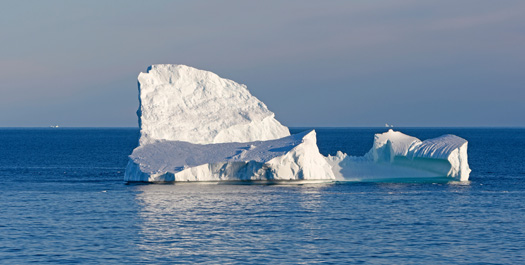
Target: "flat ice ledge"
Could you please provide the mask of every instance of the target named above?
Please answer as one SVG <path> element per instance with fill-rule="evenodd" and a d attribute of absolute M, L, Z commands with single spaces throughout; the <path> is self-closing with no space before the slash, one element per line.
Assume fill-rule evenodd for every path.
<path fill-rule="evenodd" d="M 330 165 L 326 161 L 325 157 L 320 154 L 316 142 L 316 136 L 315 131 L 309 131 L 274 140 L 249 142 L 244 143 L 194 144 L 189 142 L 160 140 L 137 147 L 130 156 L 125 175 L 125 181 L 132 182 L 163 182 L 186 181 L 217 181 L 240 180 L 334 180 L 335 178 Z"/>
<path fill-rule="evenodd" d="M 470 171 L 467 154 L 468 142 L 463 138 L 453 135 L 447 135 L 423 141 L 411 136 L 391 130 L 387 132 L 375 135 L 373 147 L 364 157 L 349 156 L 339 151 L 336 156 L 328 156 L 327 161 L 333 168 L 335 177 L 341 180 L 360 181 L 406 179 L 416 179 L 435 178 L 450 179 L 468 182 Z"/>

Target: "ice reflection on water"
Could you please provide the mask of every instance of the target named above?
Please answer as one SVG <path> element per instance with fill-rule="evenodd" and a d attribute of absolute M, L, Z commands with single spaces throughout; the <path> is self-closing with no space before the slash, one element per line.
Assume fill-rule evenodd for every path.
<path fill-rule="evenodd" d="M 270 262 L 274 263 L 321 262 L 363 262 L 382 263 L 393 260 L 407 264 L 415 261 L 422 263 L 438 260 L 445 262 L 466 262 L 472 259 L 484 260 L 488 262 L 505 261 L 497 258 L 490 252 L 501 253 L 519 243 L 524 230 L 515 223 L 508 223 L 509 216 L 492 216 L 487 219 L 485 211 L 491 207 L 472 201 L 478 198 L 479 192 L 473 191 L 471 185 L 388 183 L 368 183 L 364 184 L 319 184 L 290 186 L 268 185 L 220 185 L 204 184 L 142 185 L 136 186 L 140 221 L 139 228 L 141 260 L 154 263 L 181 261 L 223 263 L 255 263 Z M 520 206 L 504 200 L 496 193 L 492 201 L 512 207 Z M 500 238 L 486 228 L 500 229 L 507 236 Z M 491 238 L 484 241 L 478 239 L 490 234 Z M 511 259 L 516 258 L 516 254 L 508 253 Z M 514 229 L 516 234 L 509 234 L 509 229 Z M 490 243 L 500 242 L 496 247 Z M 492 211 L 503 211 L 498 207 Z M 480 253 L 479 248 L 488 250 Z M 500 222 L 507 222 L 505 228 Z"/>
<path fill-rule="evenodd" d="M 256 185 L 251 186 L 182 184 L 180 185 L 149 185 L 137 186 L 138 191 L 137 200 L 142 209 L 139 214 L 142 219 L 140 232 L 143 240 L 139 247 L 153 257 L 164 257 L 168 260 L 179 257 L 186 260 L 209 261 L 219 257 L 224 261 L 242 260 L 249 262 L 262 261 L 283 254 L 293 258 L 295 250 L 290 250 L 296 245 L 301 245 L 301 252 L 307 251 L 314 255 L 318 249 L 316 241 L 325 239 L 318 230 L 330 228 L 320 224 L 319 215 L 315 213 L 324 206 L 319 190 L 325 185 L 287 187 Z M 299 235 L 293 239 L 289 235 Z"/>

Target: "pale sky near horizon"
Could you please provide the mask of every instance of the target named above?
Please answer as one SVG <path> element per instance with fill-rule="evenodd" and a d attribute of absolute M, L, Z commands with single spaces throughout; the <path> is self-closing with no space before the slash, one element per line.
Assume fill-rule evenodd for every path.
<path fill-rule="evenodd" d="M 247 85 L 252 94 L 261 99 L 285 126 L 382 126 L 386 123 L 402 126 L 525 126 L 525 1 L 493 1 L 489 0 L 441 1 L 297 1 L 0 1 L 0 127 L 46 126 L 50 125 L 92 127 L 102 126 L 129 127 L 137 126 L 137 75 L 151 64 L 164 63 L 184 64 L 214 72 L 223 77 Z"/>

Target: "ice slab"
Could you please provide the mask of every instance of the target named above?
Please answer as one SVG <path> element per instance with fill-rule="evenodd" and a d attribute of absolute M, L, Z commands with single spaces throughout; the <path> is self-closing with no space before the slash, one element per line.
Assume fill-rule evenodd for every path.
<path fill-rule="evenodd" d="M 319 152 L 316 142 L 316 135 L 314 130 L 274 140 L 243 143 L 195 144 L 189 142 L 160 140 L 137 147 L 132 154 L 126 170 L 125 181 L 159 182 L 184 181 L 221 181 L 246 180 L 335 180 L 331 167 Z"/>

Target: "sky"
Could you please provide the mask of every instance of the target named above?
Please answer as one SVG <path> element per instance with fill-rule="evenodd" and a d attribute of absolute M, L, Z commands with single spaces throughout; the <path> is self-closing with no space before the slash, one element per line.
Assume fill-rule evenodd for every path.
<path fill-rule="evenodd" d="M 64 127 L 136 127 L 138 102 L 137 75 L 150 65 L 161 63 L 183 64 L 214 72 L 223 77 L 247 85 L 250 92 L 266 104 L 285 126 L 326 127 L 342 127 L 383 126 L 387 123 L 397 126 L 483 126 L 525 127 L 525 1 L 457 0 L 422 1 L 416 0 L 380 1 L 144 1 L 93 1 L 0 1 L 0 127 L 26 127 L 57 125 Z"/>

